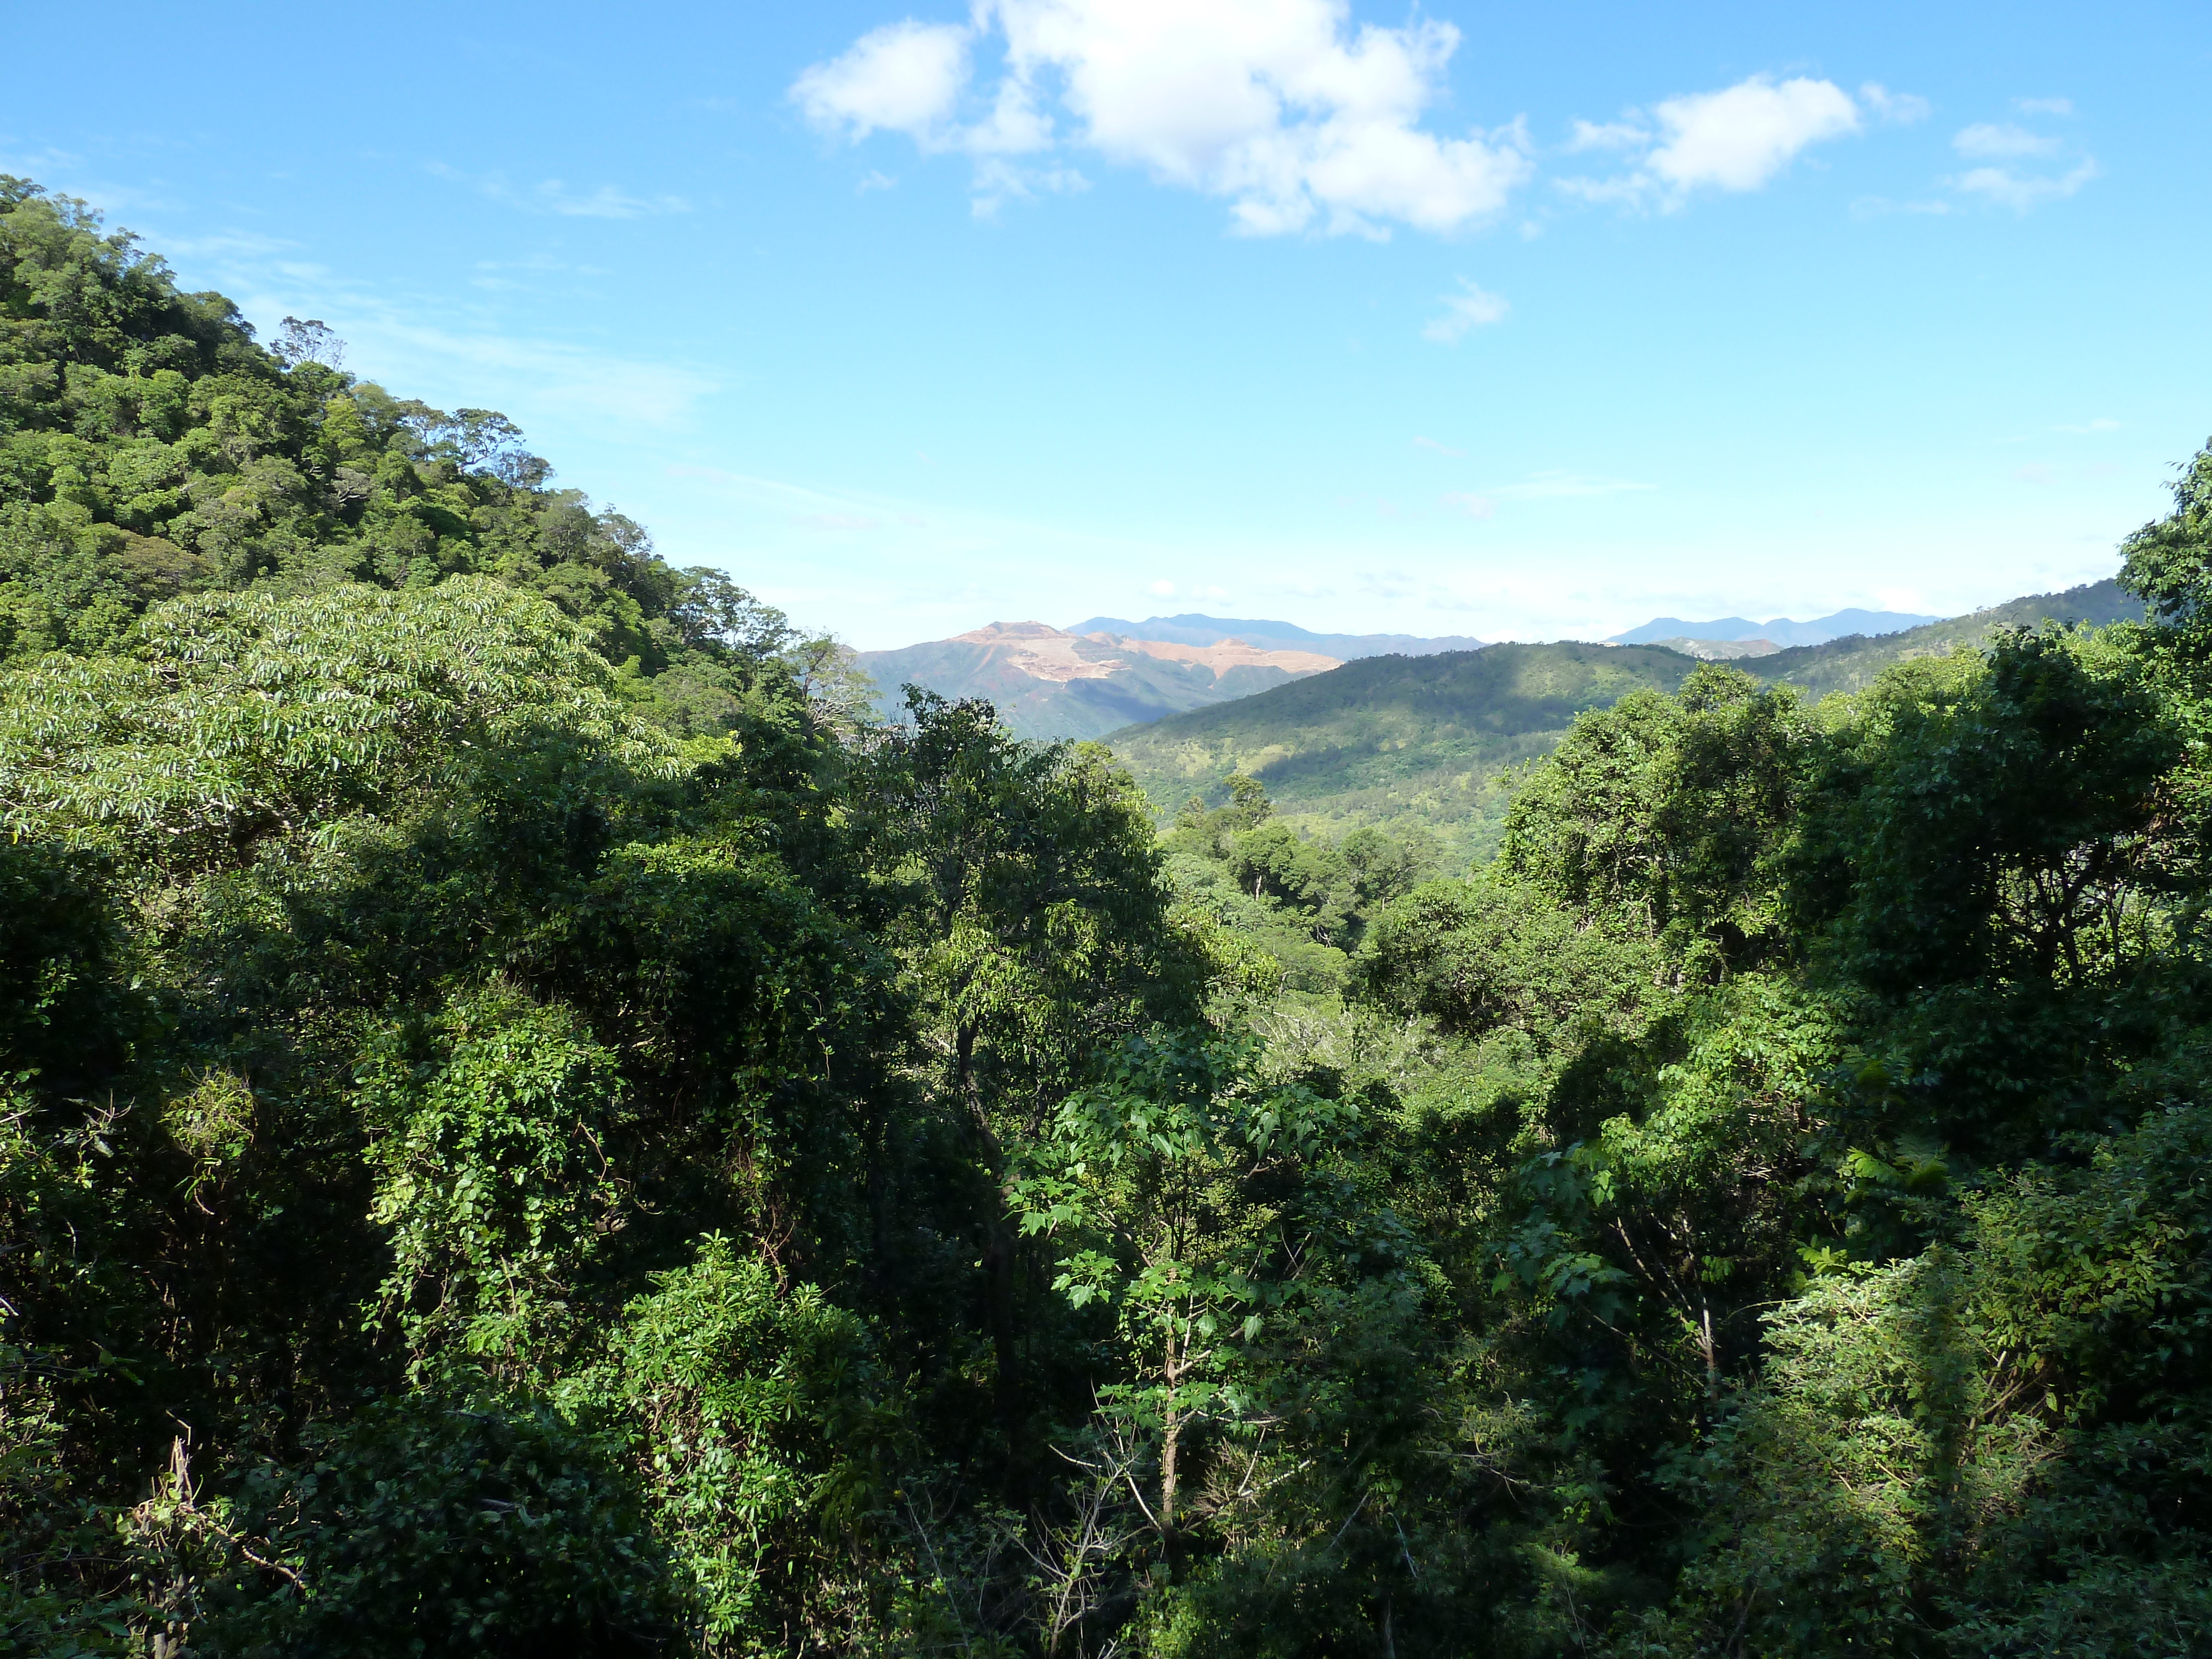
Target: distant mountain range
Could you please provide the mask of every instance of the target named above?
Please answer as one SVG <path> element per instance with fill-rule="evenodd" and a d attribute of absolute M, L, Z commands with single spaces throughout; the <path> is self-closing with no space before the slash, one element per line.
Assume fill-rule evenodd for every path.
<path fill-rule="evenodd" d="M 1778 648 L 1823 644 L 1849 635 L 1876 636 L 1905 630 L 1943 620 L 1935 616 L 1850 609 L 1802 623 L 1783 617 L 1762 623 L 1734 616 L 1698 623 L 1674 617 L 1660 617 L 1611 638 L 1612 644 L 1673 644 L 1678 641 L 1705 642 L 1767 641 Z"/>
<path fill-rule="evenodd" d="M 1204 646 L 1236 639 L 1257 647 L 1318 653 L 1346 661 L 1385 654 L 1421 655 L 1480 648 L 1486 641 L 1468 636 L 1425 637 L 1391 634 L 1324 635 L 1279 621 L 1218 618 L 1193 612 L 1170 617 L 1155 617 L 1139 622 L 1099 617 L 1077 623 L 1068 631 L 1079 636 L 1102 631 L 1119 636 Z"/>
<path fill-rule="evenodd" d="M 879 712 L 896 716 L 908 683 L 950 697 L 987 697 L 1014 732 L 1027 738 L 1093 738 L 1127 726 L 1239 698 L 1291 680 L 1335 669 L 1346 660 L 1386 654 L 1420 655 L 1479 648 L 1480 640 L 1455 636 L 1437 639 L 1394 635 L 1319 635 L 1283 622 L 1218 618 L 1190 614 L 1137 622 L 1097 617 L 1064 631 L 1037 622 L 998 623 L 950 638 L 892 650 L 857 653 L 857 664 L 876 681 Z"/>
<path fill-rule="evenodd" d="M 986 697 L 1014 732 L 1028 738 L 1101 738 L 1110 732 L 1163 807 L 1236 766 L 1261 766 L 1260 755 L 1308 757 L 1271 783 L 1337 803 L 1358 797 L 1362 811 L 1407 811 L 1463 824 L 1476 796 L 1495 806 L 1488 779 L 1510 756 L 1550 747 L 1559 732 L 1544 723 L 1562 696 L 1577 707 L 1607 703 L 1632 682 L 1670 688 L 1697 659 L 1732 660 L 1761 678 L 1798 684 L 1812 694 L 1860 688 L 1892 661 L 1984 642 L 1996 629 L 2048 617 L 2099 624 L 2142 611 L 2111 580 L 2055 594 L 2036 595 L 1952 620 L 1852 609 L 1808 622 L 1657 618 L 1605 644 L 1516 646 L 1480 673 L 1461 654 L 1503 650 L 1471 637 L 1321 634 L 1285 622 L 1188 614 L 1132 620 L 1096 616 L 1064 630 L 1037 622 L 1002 623 L 896 650 L 858 653 L 857 664 L 876 680 L 880 712 L 896 717 L 908 683 L 950 697 Z M 1311 714 L 1340 697 L 1407 697 L 1427 713 L 1386 721 L 1395 733 L 1367 762 L 1369 716 L 1356 732 Z M 1620 674 L 1596 669 L 1601 658 L 1637 646 L 1636 668 L 1618 656 Z M 1374 794 L 1376 765 L 1400 781 Z M 1313 688 L 1285 701 L 1292 681 L 1315 681 Z M 1450 653 L 1451 664 L 1376 659 L 1436 658 Z M 1301 732 L 1283 726 L 1296 709 Z M 1463 703 L 1478 713 L 1443 714 Z"/>

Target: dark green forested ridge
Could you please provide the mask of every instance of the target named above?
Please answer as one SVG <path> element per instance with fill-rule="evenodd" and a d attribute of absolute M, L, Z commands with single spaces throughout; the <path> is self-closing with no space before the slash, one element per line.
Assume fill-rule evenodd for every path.
<path fill-rule="evenodd" d="M 1824 698 L 1659 651 L 1480 654 L 1523 725 L 1458 728 L 1466 751 L 1565 727 L 1504 806 L 1496 859 L 1445 879 L 1436 839 L 1287 829 L 1262 779 L 1219 775 L 1166 830 L 1104 749 L 1017 742 L 986 705 L 913 696 L 897 726 L 859 718 L 811 647 L 736 589 L 665 567 L 532 467 L 472 458 L 427 410 L 376 427 L 380 495 L 332 504 L 351 410 L 386 406 L 325 362 L 264 353 L 219 298 L 182 298 L 76 207 L 9 185 L 5 251 L 9 658 L 0 668 L 0 1649 L 60 1656 L 963 1655 L 1003 1659 L 1715 1659 L 2212 1654 L 2212 447 L 2123 556 L 2144 621 L 2022 630 L 1890 665 L 1856 695 Z M 178 453 L 160 511 L 116 493 L 148 441 Z M 1364 732 L 1395 741 L 1408 705 L 1380 669 Z M 240 435 L 247 393 L 301 423 L 284 441 Z M 143 398 L 167 372 L 189 416 L 149 434 Z"/>
<path fill-rule="evenodd" d="M 222 295 L 181 293 L 165 264 L 73 201 L 0 174 L 0 664 L 58 650 L 87 655 L 120 649 L 147 606 L 184 594 L 245 589 L 301 593 L 342 581 L 417 590 L 456 575 L 483 575 L 542 596 L 578 623 L 660 722 L 680 730 L 723 730 L 744 692 L 742 659 L 770 636 L 816 678 L 838 678 L 829 642 L 799 639 L 716 571 L 678 571 L 654 556 L 642 527 L 574 490 L 550 488 L 550 466 L 521 447 L 521 432 L 495 410 L 440 411 L 344 374 L 342 346 L 322 325 L 293 320 L 267 349 Z"/>

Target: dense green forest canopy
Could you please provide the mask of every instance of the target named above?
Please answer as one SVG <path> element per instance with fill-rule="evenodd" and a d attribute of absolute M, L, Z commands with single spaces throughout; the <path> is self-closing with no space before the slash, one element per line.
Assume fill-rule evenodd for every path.
<path fill-rule="evenodd" d="M 75 204 L 11 179 L 0 195 L 0 1644 L 37 1654 L 1252 1656 L 2184 1655 L 2212 1651 L 2212 969 L 2204 937 L 2212 664 L 2212 448 L 2124 552 L 2146 621 L 2014 630 L 1826 699 L 1674 657 L 1658 684 L 1555 691 L 1566 734 L 1510 795 L 1495 860 L 1449 878 L 1422 837 L 1286 831 L 1261 780 L 1217 775 L 1169 828 L 1106 750 L 1015 741 L 986 706 L 912 696 L 897 726 L 864 720 L 830 652 L 711 574 L 668 569 L 631 525 L 558 490 L 500 416 L 410 405 L 346 375 L 326 331 L 289 324 L 275 350 Z"/>

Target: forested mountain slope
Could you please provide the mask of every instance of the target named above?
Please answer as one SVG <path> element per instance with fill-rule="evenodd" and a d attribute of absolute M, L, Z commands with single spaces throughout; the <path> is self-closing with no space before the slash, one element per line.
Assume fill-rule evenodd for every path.
<path fill-rule="evenodd" d="M 343 348 L 321 325 L 293 323 L 265 349 L 222 295 L 179 293 L 163 264 L 69 202 L 49 200 L 26 182 L 0 177 L 0 664 L 54 650 L 96 654 L 125 647 L 147 607 L 179 595 L 254 588 L 302 593 L 346 580 L 419 591 L 454 575 L 479 574 L 542 597 L 586 629 L 595 649 L 623 671 L 623 694 L 678 730 L 727 730 L 744 685 L 730 647 L 801 650 L 809 678 L 836 684 L 837 655 L 825 641 L 799 641 L 714 570 L 678 571 L 653 555 L 645 530 L 617 512 L 595 509 L 581 490 L 550 488 L 550 465 L 522 448 L 520 431 L 495 410 L 441 411 L 343 373 Z"/>
<path fill-rule="evenodd" d="M 1549 751 L 1580 712 L 1608 705 L 1633 688 L 1674 689 L 1696 665 L 1691 658 L 1652 647 L 1568 644 L 1492 646 L 1478 652 L 1370 658 L 1255 696 L 1114 733 L 1106 739 L 1161 811 L 1172 811 L 1194 793 L 1217 805 L 1226 799 L 1223 780 L 1232 772 L 1261 778 L 1285 821 L 1320 830 L 1366 823 L 1415 823 L 1436 828 L 1455 858 L 1494 848 L 1506 803 L 1498 776 L 1505 768 Z"/>
<path fill-rule="evenodd" d="M 1502 775 L 1516 764 L 1549 752 L 1581 711 L 1606 706 L 1638 686 L 1673 690 L 1694 666 L 1694 657 L 1664 646 L 1613 647 L 1565 643 L 1500 646 L 1435 657 L 1371 659 L 1234 702 L 1110 733 L 1105 740 L 1141 781 L 1159 812 L 1170 812 L 1194 793 L 1220 805 L 1228 774 L 1247 773 L 1265 783 L 1285 823 L 1332 835 L 1361 824 L 1424 826 L 1439 835 L 1448 861 L 1486 856 L 1497 847 L 1508 802 Z M 1739 665 L 1760 679 L 1799 686 L 1809 697 L 1862 689 L 1896 663 L 1985 646 L 2002 630 L 2051 620 L 2096 625 L 2142 614 L 2142 605 L 2110 580 L 2057 593 L 2025 597 L 1958 618 L 1876 638 L 1857 635 L 1742 659 Z"/>
<path fill-rule="evenodd" d="M 1944 654 L 1962 647 L 1982 649 L 2002 629 L 2033 627 L 2047 620 L 2094 627 L 2121 620 L 2141 620 L 2144 605 L 2111 579 L 2058 592 L 2026 596 L 1960 617 L 1880 636 L 1850 635 L 1814 645 L 1790 648 L 1744 664 L 1758 678 L 1796 685 L 1813 696 L 1863 690 L 1893 663 Z"/>
<path fill-rule="evenodd" d="M 1419 838 L 1299 836 L 1246 775 L 1158 835 L 1132 781 L 1099 746 L 1022 744 L 982 705 L 920 699 L 895 728 L 822 691 L 819 657 L 762 609 L 451 433 L 455 422 L 260 346 L 218 296 L 186 297 L 75 205 L 0 181 L 10 658 L 0 669 L 0 1650 L 85 1659 L 956 1656 L 964 1659 L 1653 1659 L 2192 1656 L 2212 1650 L 2212 449 L 2124 553 L 2154 621 L 1906 661 L 1820 709 L 1732 667 L 1633 648 L 1553 647 L 1431 659 L 1461 690 L 1432 706 L 1376 663 L 1364 710 L 1334 714 L 1346 769 L 1382 763 L 1424 730 L 1486 755 L 1571 725 L 1516 792 L 1498 860 L 1477 878 L 1425 880 Z"/>

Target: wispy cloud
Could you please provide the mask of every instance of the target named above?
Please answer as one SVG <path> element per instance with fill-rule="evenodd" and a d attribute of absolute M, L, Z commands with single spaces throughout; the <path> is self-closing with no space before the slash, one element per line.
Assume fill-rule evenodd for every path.
<path fill-rule="evenodd" d="M 977 219 L 992 219 L 1006 202 L 1035 200 L 1039 193 L 1074 194 L 1090 190 L 1090 180 L 1077 169 L 1062 167 L 1022 167 L 999 157 L 982 157 L 976 162 L 971 199 L 971 211 Z"/>
<path fill-rule="evenodd" d="M 1436 440 L 1425 436 L 1417 435 L 1411 441 L 1414 447 L 1429 450 L 1445 456 L 1455 459 L 1463 458 L 1465 451 L 1449 447 Z"/>
<path fill-rule="evenodd" d="M 296 243 L 220 225 L 191 235 L 158 234 L 157 246 L 185 265 L 188 283 L 219 286 L 266 331 L 286 314 L 322 319 L 349 343 L 349 368 L 432 400 L 502 407 L 527 428 L 540 422 L 630 437 L 641 429 L 664 433 L 684 427 L 699 403 L 719 389 L 719 380 L 690 366 L 592 345 L 572 337 L 552 338 L 507 328 L 496 311 L 348 280 L 308 258 Z M 499 284 L 506 270 L 591 271 L 541 257 L 471 266 L 471 285 Z"/>
<path fill-rule="evenodd" d="M 1977 197 L 2022 213 L 2045 204 L 2069 198 L 2100 174 L 2095 159 L 2086 157 L 2068 173 L 2058 175 L 2027 174 L 2002 167 L 1984 167 L 1970 170 L 1952 181 L 1954 188 L 1963 194 Z"/>
<path fill-rule="evenodd" d="M 2063 147 L 2059 138 L 2034 133 L 2014 124 L 1972 124 L 1955 134 L 1952 144 L 1960 155 L 1972 159 L 2006 159 L 2052 155 Z"/>
<path fill-rule="evenodd" d="M 1593 123 L 1579 118 L 1573 120 L 1566 149 L 1571 152 L 1639 149 L 1650 143 L 1652 136 L 1648 125 L 1632 119 L 1616 123 Z"/>
<path fill-rule="evenodd" d="M 1954 135 L 1952 147 L 1963 160 L 1984 163 L 1945 181 L 1955 194 L 2024 213 L 2040 205 L 2071 197 L 2100 173 L 2094 158 L 2075 149 L 2075 162 L 2060 171 L 2033 165 L 2065 156 L 2070 147 L 2063 138 L 2009 122 L 1981 122 L 1965 126 Z M 2023 113 L 2069 114 L 2071 107 L 2065 99 L 2015 100 Z"/>
<path fill-rule="evenodd" d="M 427 169 L 434 175 L 465 185 L 494 200 L 524 211 L 570 217 L 621 220 L 690 212 L 690 205 L 684 198 L 670 193 L 648 198 L 633 195 L 610 184 L 581 194 L 559 179 L 548 179 L 529 186 L 517 185 L 499 172 L 474 175 L 434 161 Z"/>
<path fill-rule="evenodd" d="M 1654 489 L 1650 483 L 1555 470 L 1538 472 L 1522 483 L 1486 488 L 1482 494 L 1495 500 L 1530 500 L 1594 497 Z"/>
<path fill-rule="evenodd" d="M 1878 196 L 1869 196 L 1855 199 L 1850 205 L 1850 213 L 1855 219 L 1865 220 L 1899 214 L 1903 215 L 1942 216 L 1956 211 L 1954 203 L 1941 199 L 1928 199 L 1900 201 Z"/>
<path fill-rule="evenodd" d="M 1439 296 L 1444 309 L 1443 314 L 1430 320 L 1421 331 L 1425 338 L 1445 344 L 1455 344 L 1472 328 L 1501 322 L 1510 310 L 1510 303 L 1501 296 L 1488 292 L 1468 279 L 1461 277 L 1459 292 Z"/>
<path fill-rule="evenodd" d="M 1859 95 L 1865 106 L 1881 121 L 1899 125 L 1910 125 L 1925 118 L 1933 112 L 1929 100 L 1917 94 L 1893 93 L 1878 82 L 1868 82 L 1860 86 Z"/>
<path fill-rule="evenodd" d="M 301 249 L 299 243 L 254 232 L 234 229 L 197 235 L 165 235 L 161 240 L 161 251 L 167 258 L 216 260 L 243 258 L 272 260 Z"/>
<path fill-rule="evenodd" d="M 1473 519 L 1486 520 L 1495 517 L 1495 502 L 1487 496 L 1474 493 L 1455 492 L 1445 494 L 1439 498 L 1446 506 L 1455 508 Z"/>

